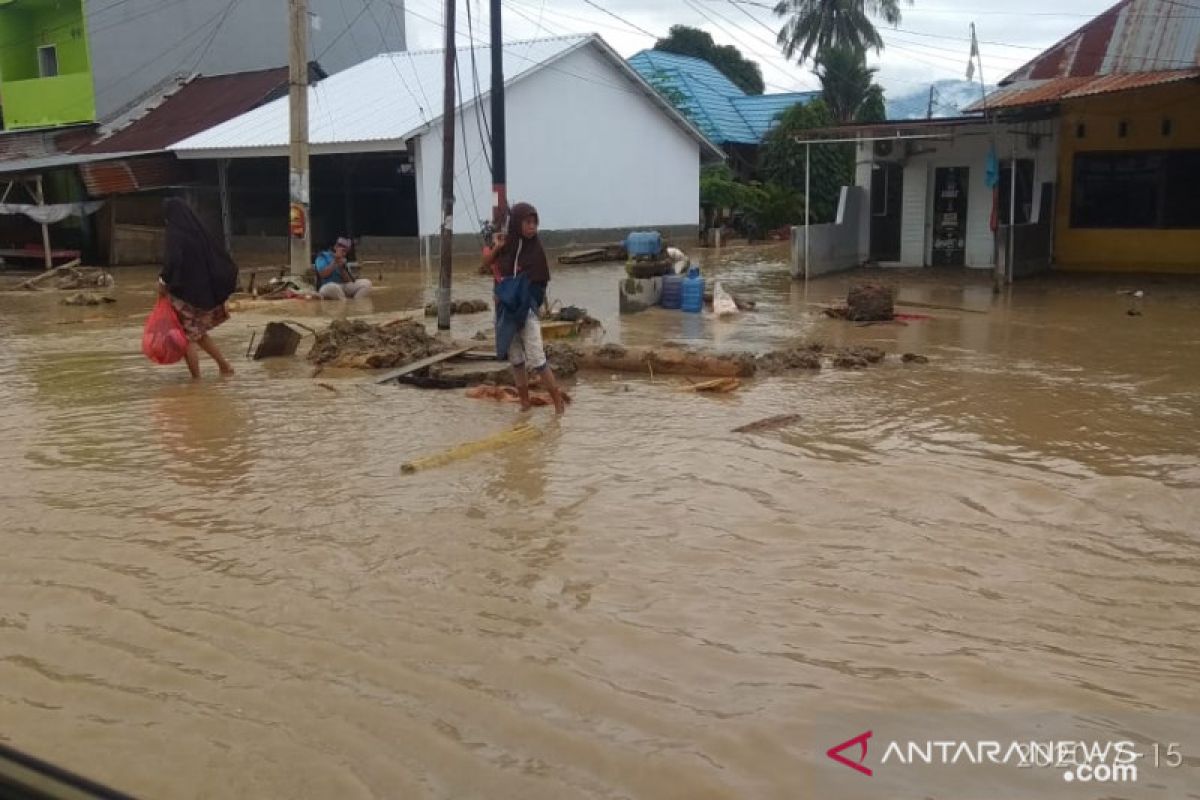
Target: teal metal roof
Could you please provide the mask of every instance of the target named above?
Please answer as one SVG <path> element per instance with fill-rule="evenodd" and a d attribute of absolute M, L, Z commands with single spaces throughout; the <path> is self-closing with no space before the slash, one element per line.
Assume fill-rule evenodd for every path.
<path fill-rule="evenodd" d="M 734 107 L 739 112 L 759 141 L 764 138 L 781 114 L 797 104 L 807 104 L 819 96 L 820 92 L 797 92 L 793 93 L 766 94 L 756 96 L 750 95 L 730 99 Z"/>
<path fill-rule="evenodd" d="M 631 57 L 628 62 L 644 79 L 679 105 L 683 111 L 710 140 L 723 144 L 759 144 L 779 114 L 796 103 L 806 103 L 815 98 L 819 93 L 790 93 L 754 96 L 746 94 L 710 63 L 698 58 L 654 50 L 644 50 Z"/>

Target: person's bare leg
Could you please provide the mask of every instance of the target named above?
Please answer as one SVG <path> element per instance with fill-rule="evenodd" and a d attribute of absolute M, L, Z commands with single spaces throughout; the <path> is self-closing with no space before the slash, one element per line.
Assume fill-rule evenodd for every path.
<path fill-rule="evenodd" d="M 184 357 L 193 380 L 199 380 L 201 376 L 199 361 L 199 353 L 195 342 L 189 340 L 185 352 Z"/>
<path fill-rule="evenodd" d="M 198 342 L 199 346 L 216 362 L 222 375 L 229 376 L 234 374 L 234 370 L 225 358 L 214 341 L 206 333 Z"/>
<path fill-rule="evenodd" d="M 518 394 L 522 411 L 527 411 L 531 409 L 528 374 L 525 367 L 513 367 L 514 381 Z"/>
<path fill-rule="evenodd" d="M 551 367 L 547 364 L 540 374 L 540 378 L 543 385 L 547 390 L 553 401 L 556 414 L 561 415 L 565 413 L 565 402 Z"/>

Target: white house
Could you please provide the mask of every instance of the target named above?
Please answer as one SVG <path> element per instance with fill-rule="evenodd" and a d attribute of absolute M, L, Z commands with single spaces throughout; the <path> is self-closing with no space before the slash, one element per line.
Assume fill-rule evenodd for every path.
<path fill-rule="evenodd" d="M 975 117 L 879 123 L 815 132 L 821 138 L 855 141 L 856 185 L 845 192 L 839 224 L 816 226 L 809 230 L 810 275 L 868 262 L 907 267 L 927 266 L 993 269 L 998 261 L 1007 264 L 1009 210 L 1015 211 L 1013 273 L 1018 274 L 1048 265 L 1057 169 L 1057 124 L 1052 118 L 1001 119 L 994 122 Z M 796 272 L 803 274 L 803 227 L 796 229 Z M 998 173 L 996 186 L 989 183 L 989 162 Z M 1015 174 L 1016 198 L 1008 191 Z"/>
<path fill-rule="evenodd" d="M 623 61 L 597 34 L 505 44 L 508 200 L 533 202 L 539 209 L 543 229 L 593 241 L 644 226 L 694 235 L 698 220 L 699 173 L 702 162 L 722 159 L 721 151 Z M 440 179 L 442 155 L 443 50 L 384 54 L 333 75 L 310 88 L 309 109 L 313 180 L 313 229 L 319 230 L 322 213 L 341 221 L 341 203 L 322 203 L 320 160 L 356 159 L 361 169 L 353 182 L 408 176 L 409 182 L 380 199 L 389 230 L 354 230 L 363 236 L 436 236 L 440 229 Z M 488 157 L 490 54 L 487 47 L 458 50 L 461 103 L 456 115 L 455 196 L 454 233 L 473 236 L 490 213 L 492 196 Z M 171 148 L 181 159 L 286 161 L 289 139 L 287 98 L 282 98 L 176 143 Z M 286 203 L 279 210 L 280 226 L 286 218 Z"/>

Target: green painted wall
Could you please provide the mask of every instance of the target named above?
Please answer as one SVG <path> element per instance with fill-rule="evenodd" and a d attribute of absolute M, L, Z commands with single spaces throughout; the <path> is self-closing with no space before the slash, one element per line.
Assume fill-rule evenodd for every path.
<path fill-rule="evenodd" d="M 87 72 L 50 78 L 4 83 L 2 87 L 4 122 L 7 129 L 56 126 L 65 124 L 95 121 L 95 109 L 91 75 Z"/>
<path fill-rule="evenodd" d="M 42 127 L 95 120 L 95 102 L 82 0 L 15 0 L 0 6 L 0 91 L 6 128 Z M 51 78 L 40 78 L 38 68 L 38 48 L 45 45 L 56 45 L 59 76 Z"/>
<path fill-rule="evenodd" d="M 0 7 L 0 81 L 21 80 L 36 75 L 36 51 L 32 45 L 35 41 L 31 16 L 15 4 Z"/>

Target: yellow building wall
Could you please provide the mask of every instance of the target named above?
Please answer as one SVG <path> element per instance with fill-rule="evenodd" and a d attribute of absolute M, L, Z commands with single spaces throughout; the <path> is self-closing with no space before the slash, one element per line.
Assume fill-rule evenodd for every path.
<path fill-rule="evenodd" d="M 1066 102 L 1063 107 L 1059 168 L 1060 178 L 1056 214 L 1055 267 L 1067 270 L 1144 271 L 1200 274 L 1200 229 L 1072 229 L 1071 224 L 1074 155 L 1082 152 L 1200 149 L 1200 82 L 1189 81 Z M 1172 131 L 1168 137 L 1162 134 L 1162 120 L 1171 119 Z M 1117 135 L 1121 121 L 1129 123 L 1126 137 Z M 1086 138 L 1077 138 L 1077 125 L 1086 125 Z"/>

